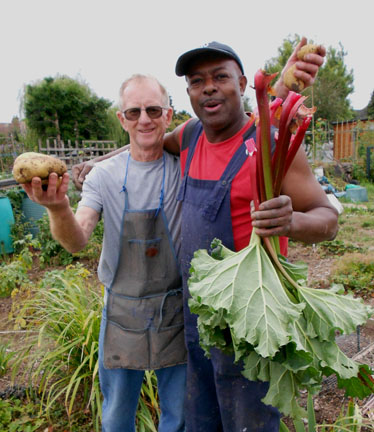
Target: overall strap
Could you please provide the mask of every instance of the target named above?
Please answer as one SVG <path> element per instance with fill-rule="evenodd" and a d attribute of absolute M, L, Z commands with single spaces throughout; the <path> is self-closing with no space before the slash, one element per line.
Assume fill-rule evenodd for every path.
<path fill-rule="evenodd" d="M 183 201 L 185 193 L 186 183 L 191 162 L 195 151 L 196 145 L 201 134 L 203 130 L 201 122 L 197 119 L 191 119 L 186 125 L 183 131 L 182 139 L 181 150 L 182 151 L 188 148 L 188 152 L 185 167 L 184 174 L 179 191 L 177 197 L 177 201 Z"/>
<path fill-rule="evenodd" d="M 255 139 L 256 129 L 254 124 L 242 135 L 242 143 L 236 151 L 228 164 L 221 177 L 216 183 L 211 194 L 211 199 L 207 201 L 203 209 L 203 214 L 205 218 L 212 222 L 215 220 L 227 193 L 230 190 L 232 181 L 243 165 L 247 158 L 246 149 L 244 142 L 251 137 Z"/>

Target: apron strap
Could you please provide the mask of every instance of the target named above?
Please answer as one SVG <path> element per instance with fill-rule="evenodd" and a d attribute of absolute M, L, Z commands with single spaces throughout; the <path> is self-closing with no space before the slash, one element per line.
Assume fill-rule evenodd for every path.
<path fill-rule="evenodd" d="M 160 210 L 163 206 L 164 199 L 165 179 L 166 175 L 165 160 L 165 154 L 163 151 L 163 173 L 162 182 L 159 200 L 159 204 L 154 216 L 156 218 L 158 215 Z M 130 153 L 129 153 L 126 164 L 124 181 L 120 193 L 124 192 L 125 194 L 125 210 L 128 210 L 128 194 L 126 186 L 128 173 L 129 162 L 131 157 Z"/>

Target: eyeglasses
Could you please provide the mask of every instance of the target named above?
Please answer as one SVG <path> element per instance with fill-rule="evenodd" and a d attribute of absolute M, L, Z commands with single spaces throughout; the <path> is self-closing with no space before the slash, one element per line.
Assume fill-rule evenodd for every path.
<path fill-rule="evenodd" d="M 147 114 L 150 119 L 156 119 L 161 117 L 163 108 L 164 109 L 168 109 L 167 107 L 155 106 L 149 106 L 145 108 L 130 108 L 122 112 L 127 120 L 134 121 L 139 119 L 141 112 L 142 111 L 146 111 Z"/>

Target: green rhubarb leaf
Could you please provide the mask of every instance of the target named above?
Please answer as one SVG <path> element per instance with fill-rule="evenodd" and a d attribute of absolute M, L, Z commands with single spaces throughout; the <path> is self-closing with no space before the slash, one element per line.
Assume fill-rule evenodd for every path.
<path fill-rule="evenodd" d="M 269 383 L 269 389 L 266 395 L 261 401 L 266 404 L 277 407 L 285 416 L 290 415 L 293 417 L 305 417 L 306 413 L 304 409 L 296 402 L 299 395 L 300 385 L 297 380 L 297 376 L 291 372 L 281 364 L 274 362 L 270 362 L 269 367 L 269 374 L 270 378 Z"/>
<path fill-rule="evenodd" d="M 346 389 L 346 396 L 355 397 L 362 399 L 366 398 L 374 393 L 374 384 L 373 371 L 366 365 L 360 365 L 360 373 L 357 377 L 348 380 L 338 377 L 338 387 Z"/>
<path fill-rule="evenodd" d="M 300 262 L 293 263 L 289 261 L 284 257 L 282 255 L 278 255 L 278 259 L 287 272 L 292 278 L 296 282 L 300 285 L 304 285 L 307 283 L 308 273 L 308 267 L 306 263 L 300 261 Z M 288 282 L 285 278 L 284 281 L 287 285 Z"/>
<path fill-rule="evenodd" d="M 343 353 L 335 342 L 336 341 L 321 341 L 313 331 L 311 335 L 307 332 L 309 328 L 307 322 L 302 315 L 297 321 L 292 324 L 293 333 L 292 334 L 292 340 L 297 350 L 307 352 L 313 358 L 312 365 L 317 369 L 326 374 L 328 369 L 330 369 L 339 376 L 348 379 L 358 375 L 358 364 Z"/>
<path fill-rule="evenodd" d="M 258 354 L 264 357 L 271 357 L 278 351 L 280 347 L 287 344 L 290 338 L 289 323 L 298 318 L 303 308 L 303 304 L 295 304 L 290 301 L 268 256 L 258 236 L 254 232 L 249 246 L 239 252 L 224 254 L 223 260 L 218 260 L 211 257 L 209 262 L 207 252 L 199 250 L 195 254 L 191 264 L 193 277 L 189 281 L 189 290 L 192 297 L 199 302 L 214 309 L 227 311 L 227 321 L 232 333 L 237 340 L 243 340 L 252 345 Z M 208 271 L 208 261 L 210 266 Z"/>
<path fill-rule="evenodd" d="M 251 352 L 246 357 L 243 363 L 244 367 L 242 373 L 248 380 L 253 381 L 270 381 L 270 366 L 271 360 L 267 358 L 266 359 L 262 357 L 255 352 Z"/>
<path fill-rule="evenodd" d="M 298 291 L 300 300 L 306 304 L 305 308 L 303 312 L 309 324 L 321 340 L 334 340 L 335 336 L 335 331 L 338 330 L 342 333 L 350 334 L 356 331 L 357 326 L 365 323 L 373 311 L 368 305 L 365 305 L 361 299 L 356 299 L 349 295 L 341 295 L 336 293 L 335 290 L 329 290 L 315 289 L 299 286 Z"/>

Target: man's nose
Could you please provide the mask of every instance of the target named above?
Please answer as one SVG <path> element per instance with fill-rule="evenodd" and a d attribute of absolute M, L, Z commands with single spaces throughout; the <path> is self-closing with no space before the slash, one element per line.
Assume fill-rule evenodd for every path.
<path fill-rule="evenodd" d="M 151 120 L 147 113 L 145 109 L 143 111 L 143 108 L 140 112 L 140 115 L 138 121 L 143 123 L 147 123 L 151 121 Z"/>
<path fill-rule="evenodd" d="M 213 79 L 208 78 L 208 79 L 205 80 L 204 91 L 207 94 L 211 94 L 218 90 L 217 89 L 216 85 Z"/>

